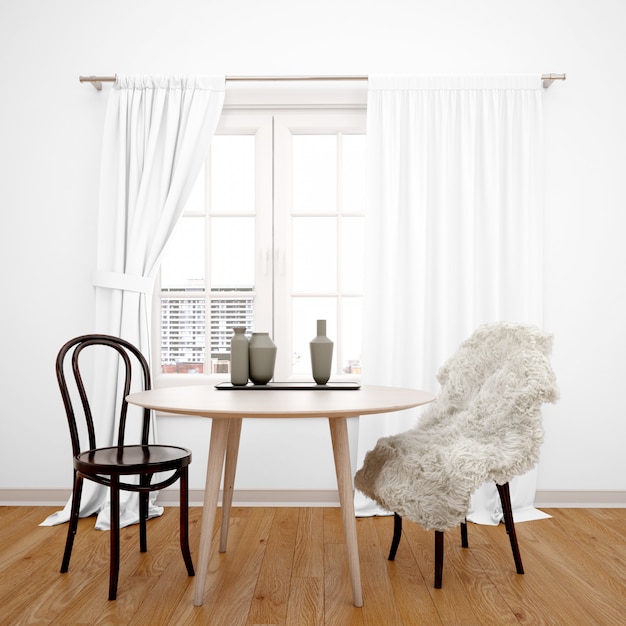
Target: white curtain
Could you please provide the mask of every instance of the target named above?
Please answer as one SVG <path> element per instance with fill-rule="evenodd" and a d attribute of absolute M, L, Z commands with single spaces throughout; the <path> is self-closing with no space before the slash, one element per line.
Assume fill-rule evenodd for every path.
<path fill-rule="evenodd" d="M 502 77 L 370 77 L 368 100 L 368 192 L 366 284 L 364 314 L 363 383 L 404 386 L 439 392 L 435 375 L 444 362 L 481 323 L 501 320 L 542 324 L 542 87 L 539 75 Z M 380 437 L 409 429 L 420 415 L 418 411 L 359 418 L 358 465 Z M 497 524 L 496 486 L 484 485 L 473 498 L 470 520 Z M 514 508 L 532 508 L 536 476 L 532 473 L 511 485 Z M 358 516 L 382 513 L 372 501 L 357 492 L 355 503 Z"/>
<path fill-rule="evenodd" d="M 96 331 L 121 337 L 136 345 L 150 359 L 150 295 L 163 250 L 176 225 L 206 157 L 221 114 L 225 92 L 225 77 L 204 77 L 118 76 L 111 90 L 105 119 L 100 187 L 97 256 L 97 269 L 94 279 L 96 303 Z M 96 378 L 100 383 L 94 390 L 94 405 L 105 408 L 105 421 L 99 424 L 98 441 L 100 446 L 114 444 L 116 412 L 111 393 L 117 378 L 117 365 L 97 359 L 95 365 Z M 96 528 L 109 528 L 108 489 L 86 480 L 79 514 L 84 517 L 99 512 Z M 138 522 L 137 494 L 125 492 L 120 500 L 121 526 Z M 50 516 L 43 524 L 50 525 L 67 521 L 70 513 L 70 502 L 64 510 Z M 163 511 L 151 501 L 150 516 L 158 515 Z"/>

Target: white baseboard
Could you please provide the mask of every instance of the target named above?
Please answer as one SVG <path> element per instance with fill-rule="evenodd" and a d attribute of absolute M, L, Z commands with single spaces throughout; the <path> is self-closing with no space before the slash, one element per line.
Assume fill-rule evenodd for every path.
<path fill-rule="evenodd" d="M 234 506 L 249 506 L 334 507 L 339 506 L 338 493 L 334 490 L 235 490 L 233 502 Z M 534 506 L 540 508 L 626 508 L 626 491 L 614 490 L 537 490 Z M 0 506 L 64 506 L 71 494 L 66 490 L 0 489 Z M 167 489 L 160 492 L 158 502 L 165 506 L 177 506 L 180 492 L 176 489 Z M 204 491 L 191 489 L 189 495 L 190 506 L 202 506 Z"/>
<path fill-rule="evenodd" d="M 71 491 L 65 490 L 56 490 L 52 489 L 48 490 L 22 489 L 0 489 L 0 506 L 64 506 L 71 495 Z"/>
<path fill-rule="evenodd" d="M 540 508 L 626 508 L 626 491 L 613 490 L 537 490 L 535 497 L 535 506 Z"/>
<path fill-rule="evenodd" d="M 240 490 L 234 489 L 233 505 L 248 507 L 260 506 L 275 507 L 339 507 L 338 491 L 333 490 Z M 159 493 L 158 503 L 165 506 L 178 505 L 179 501 L 179 491 L 175 489 L 168 489 Z M 203 506 L 204 490 L 190 490 L 189 495 L 190 506 Z M 220 490 L 220 503 L 222 494 Z"/>
<path fill-rule="evenodd" d="M 338 491 L 332 490 L 234 490 L 233 506 L 267 506 L 271 507 L 286 506 L 299 507 L 303 506 L 312 507 L 339 507 Z M 71 492 L 66 490 L 0 489 L 0 506 L 58 506 L 63 507 L 71 496 Z M 179 489 L 169 488 L 159 492 L 158 503 L 164 506 L 177 506 L 179 502 Z M 203 506 L 204 490 L 189 489 L 189 500 L 190 506 Z"/>

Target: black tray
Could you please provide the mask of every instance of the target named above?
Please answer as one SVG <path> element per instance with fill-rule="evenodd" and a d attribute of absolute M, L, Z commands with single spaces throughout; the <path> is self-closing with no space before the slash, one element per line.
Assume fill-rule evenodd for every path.
<path fill-rule="evenodd" d="M 270 382 L 264 385 L 257 385 L 250 383 L 244 386 L 234 385 L 229 382 L 223 382 L 214 386 L 219 390 L 237 390 L 241 391 L 248 390 L 318 390 L 322 391 L 327 390 L 357 390 L 361 387 L 359 383 L 351 381 L 345 381 L 343 382 L 329 382 L 324 385 L 319 385 L 314 382 Z"/>

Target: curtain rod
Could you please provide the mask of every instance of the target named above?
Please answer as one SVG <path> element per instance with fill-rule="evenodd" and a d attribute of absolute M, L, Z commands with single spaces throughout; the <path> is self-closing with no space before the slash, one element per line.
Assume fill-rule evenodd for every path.
<path fill-rule="evenodd" d="M 225 78 L 226 82 L 261 82 L 284 81 L 368 81 L 368 75 L 283 75 L 281 76 L 228 76 Z M 97 90 L 102 90 L 102 82 L 116 82 L 116 76 L 79 76 L 79 82 L 90 82 Z M 566 74 L 547 73 L 541 76 L 544 88 L 548 88 L 555 80 L 566 80 Z"/>

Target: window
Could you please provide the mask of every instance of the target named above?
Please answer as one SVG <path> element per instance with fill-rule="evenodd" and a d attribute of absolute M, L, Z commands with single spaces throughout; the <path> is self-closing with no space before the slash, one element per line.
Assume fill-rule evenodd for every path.
<path fill-rule="evenodd" d="M 333 377 L 360 373 L 365 182 L 365 111 L 363 107 L 315 107 L 225 108 L 205 166 L 163 257 L 156 310 L 159 329 L 161 373 L 228 374 L 230 342 L 235 326 L 246 326 L 248 337 L 252 331 L 268 331 L 278 347 L 275 380 L 311 375 L 308 343 L 316 334 L 316 319 L 327 319 L 328 336 L 335 342 Z"/>

